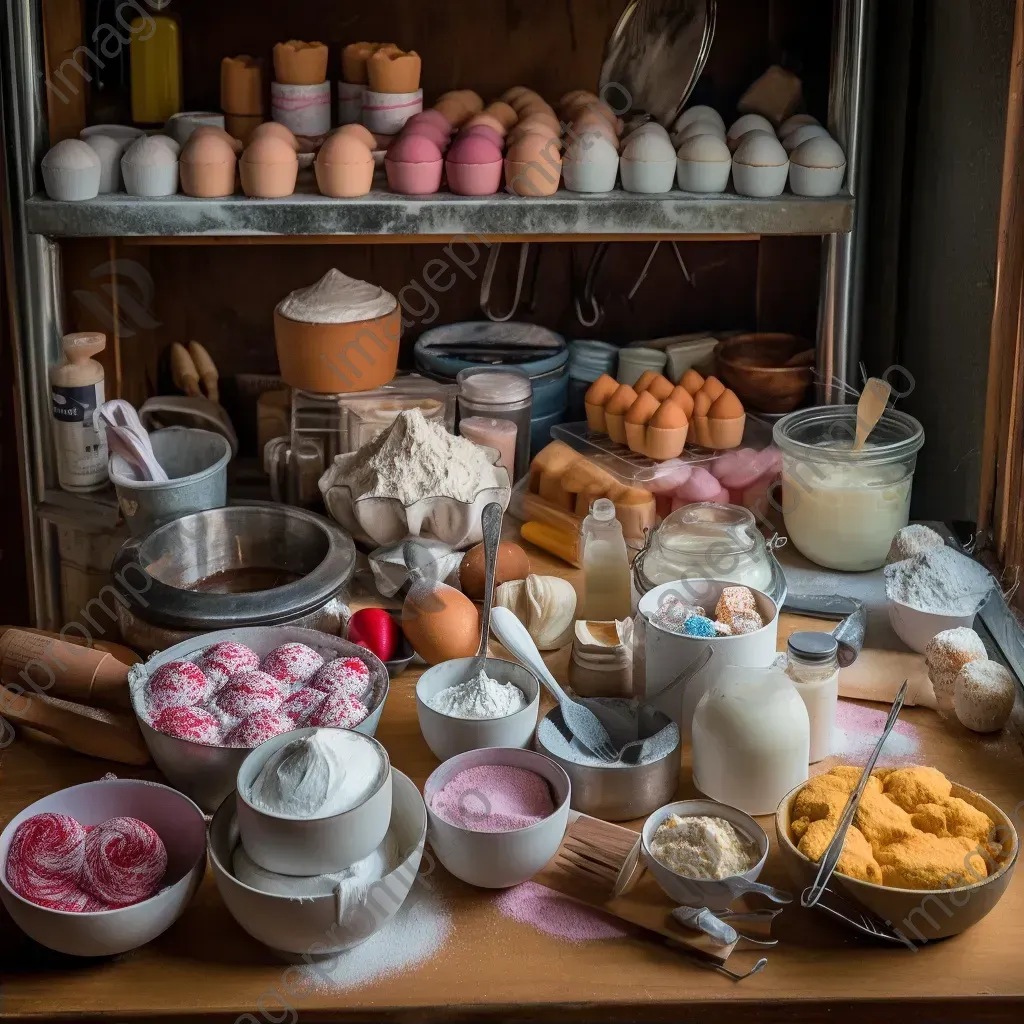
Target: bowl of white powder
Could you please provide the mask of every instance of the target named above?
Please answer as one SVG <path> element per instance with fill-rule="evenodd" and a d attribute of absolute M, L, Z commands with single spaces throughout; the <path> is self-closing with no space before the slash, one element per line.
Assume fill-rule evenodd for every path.
<path fill-rule="evenodd" d="M 483 671 L 470 678 L 469 670 L 475 658 L 462 658 L 441 663 L 425 671 L 417 681 L 416 692 L 417 711 L 422 734 L 432 752 L 442 761 L 471 750 L 492 747 L 528 747 L 538 722 L 540 683 L 530 670 L 519 664 L 499 659 L 486 658 Z"/>
<path fill-rule="evenodd" d="M 769 848 L 769 837 L 753 817 L 734 807 L 713 800 L 688 800 L 667 804 L 649 816 L 642 829 L 642 845 L 644 861 L 662 889 L 679 904 L 723 911 L 735 900 L 730 887 L 722 880 L 739 877 L 751 882 L 756 881 L 767 859 Z"/>

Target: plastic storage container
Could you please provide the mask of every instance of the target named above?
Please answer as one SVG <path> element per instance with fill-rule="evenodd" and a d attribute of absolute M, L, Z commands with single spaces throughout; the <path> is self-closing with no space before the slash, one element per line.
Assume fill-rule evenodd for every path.
<path fill-rule="evenodd" d="M 503 454 L 499 464 L 506 466 L 513 482 L 523 477 L 529 470 L 531 438 L 532 385 L 528 374 L 514 367 L 475 367 L 461 370 L 456 377 L 459 390 L 458 400 L 460 421 L 472 420 L 472 430 L 464 430 L 460 427 L 460 433 L 479 443 L 496 447 Z M 514 438 L 499 428 L 489 429 L 488 422 L 498 420 L 513 424 L 516 428 Z M 507 448 L 509 442 L 515 446 L 513 464 L 509 466 Z"/>
<path fill-rule="evenodd" d="M 644 372 L 650 370 L 656 373 L 661 373 L 665 369 L 668 359 L 666 352 L 661 350 L 639 347 L 627 347 L 620 350 L 617 377 L 618 382 L 632 386 Z"/>
<path fill-rule="evenodd" d="M 819 406 L 791 413 L 776 422 L 773 433 L 775 443 L 782 452 L 782 500 L 785 525 L 790 538 L 803 555 L 823 567 L 848 571 L 866 571 L 882 567 L 895 534 L 908 523 L 915 458 L 924 442 L 923 427 L 914 417 L 891 409 L 885 412 L 862 451 L 851 451 L 856 431 L 856 406 Z"/>
<path fill-rule="evenodd" d="M 172 115 L 180 112 L 183 104 L 182 58 L 180 26 L 174 14 L 151 14 L 131 20 L 129 27 L 130 51 L 132 120 L 140 124 L 164 124 Z M 147 0 L 149 8 L 161 11 L 170 6 L 171 0 Z"/>
<path fill-rule="evenodd" d="M 569 343 L 569 376 L 568 409 L 567 414 L 570 420 L 580 420 L 586 417 L 584 398 L 589 386 L 603 374 L 615 376 L 619 355 L 619 348 L 606 342 L 594 340 L 578 340 Z"/>

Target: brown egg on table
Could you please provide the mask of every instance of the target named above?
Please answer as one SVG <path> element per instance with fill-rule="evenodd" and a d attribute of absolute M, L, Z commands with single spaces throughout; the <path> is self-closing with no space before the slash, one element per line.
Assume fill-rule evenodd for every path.
<path fill-rule="evenodd" d="M 459 568 L 459 581 L 463 591 L 467 596 L 475 600 L 483 600 L 485 595 L 486 556 L 482 542 L 468 550 L 464 556 Z M 530 561 L 525 551 L 520 545 L 509 542 L 501 542 L 498 548 L 495 568 L 494 585 L 497 586 L 511 580 L 525 579 L 530 573 Z"/>
<path fill-rule="evenodd" d="M 662 461 L 678 457 L 683 451 L 688 431 L 688 420 L 682 408 L 675 402 L 670 399 L 663 402 L 649 422 L 646 434 L 646 453 L 650 458 Z"/>
<path fill-rule="evenodd" d="M 703 376 L 695 370 L 689 368 L 681 377 L 679 383 L 691 396 L 695 396 L 703 388 L 705 381 Z"/>
<path fill-rule="evenodd" d="M 380 43 L 368 42 L 363 41 L 349 44 L 343 48 L 341 57 L 342 65 L 342 79 L 349 84 L 367 84 L 367 62 L 375 51 L 380 47 Z"/>
<path fill-rule="evenodd" d="M 673 402 L 679 406 L 683 411 L 688 420 L 692 415 L 694 407 L 694 397 L 681 385 L 677 385 L 669 396 L 667 400 Z"/>
<path fill-rule="evenodd" d="M 200 198 L 216 198 L 229 196 L 234 192 L 237 157 L 229 136 L 223 132 L 219 135 L 209 133 L 201 135 L 197 132 L 192 135 L 182 150 L 179 160 L 180 179 L 182 191 L 187 195 Z"/>
<path fill-rule="evenodd" d="M 232 151 L 237 155 L 241 153 L 244 147 L 241 141 L 233 136 L 224 129 L 214 125 L 202 125 L 196 129 L 189 138 L 188 143 L 196 139 L 209 136 L 219 138 L 225 141 L 232 147 Z"/>
<path fill-rule="evenodd" d="M 288 142 L 278 137 L 265 135 L 250 141 L 240 159 L 240 171 L 242 187 L 247 196 L 259 198 L 283 198 L 293 194 L 298 173 L 298 159 L 295 151 Z"/>
<path fill-rule="evenodd" d="M 301 147 L 295 135 L 284 125 L 275 121 L 266 121 L 257 126 L 252 132 L 249 141 L 249 145 L 268 137 L 278 139 L 287 143 L 297 153 Z"/>
<path fill-rule="evenodd" d="M 356 123 L 350 123 L 342 126 L 335 130 L 334 135 L 348 135 L 362 142 L 371 151 L 377 147 L 376 139 L 373 133 L 363 125 Z"/>
<path fill-rule="evenodd" d="M 328 60 L 328 47 L 320 42 L 306 42 L 298 40 L 275 44 L 273 55 L 275 78 L 278 83 L 293 85 L 318 85 L 326 80 Z"/>
<path fill-rule="evenodd" d="M 628 385 L 621 384 L 609 400 L 605 406 L 605 415 L 607 432 L 615 442 L 626 444 L 625 415 L 638 398 L 636 391 Z"/>
<path fill-rule="evenodd" d="M 521 196 L 550 196 L 557 191 L 561 177 L 562 163 L 559 140 L 547 134 L 529 133 L 510 144 L 505 161 L 505 173 L 506 185 L 515 193 Z"/>
<path fill-rule="evenodd" d="M 658 373 L 649 384 L 647 390 L 660 402 L 665 400 L 671 395 L 674 388 L 673 384 L 667 378 Z"/>
<path fill-rule="evenodd" d="M 651 384 L 659 375 L 656 371 L 650 370 L 644 370 L 632 386 L 637 393 L 640 394 L 647 391 Z"/>
<path fill-rule="evenodd" d="M 708 414 L 712 403 L 707 393 L 702 389 L 694 397 L 694 407 L 690 422 L 691 433 L 690 438 L 693 443 L 705 447 L 711 447 L 711 443 L 708 422 Z"/>
<path fill-rule="evenodd" d="M 639 454 L 644 454 L 646 446 L 645 439 L 647 424 L 658 410 L 660 403 L 648 390 L 639 395 L 634 403 L 627 411 L 624 418 L 624 428 L 628 447 Z"/>
<path fill-rule="evenodd" d="M 607 403 L 618 388 L 618 382 L 608 374 L 602 374 L 589 387 L 584 397 L 584 401 L 588 426 L 590 430 L 601 433 L 606 433 L 605 414 L 605 407 Z"/>
<path fill-rule="evenodd" d="M 742 442 L 745 423 L 745 412 L 741 402 L 732 390 L 726 389 L 712 404 L 708 412 L 707 424 L 710 446 L 720 449 L 731 449 L 739 446 Z"/>
<path fill-rule="evenodd" d="M 420 584 L 412 587 L 403 605 L 401 620 L 403 633 L 416 653 L 432 666 L 446 660 L 474 656 L 479 643 L 479 612 L 471 600 L 459 590 L 444 584 Z"/>
<path fill-rule="evenodd" d="M 702 389 L 708 396 L 712 404 L 723 394 L 726 389 L 722 381 L 718 378 L 714 376 L 708 376 L 705 381 Z"/>
<path fill-rule="evenodd" d="M 374 162 L 370 147 L 359 134 L 338 131 L 328 138 L 320 148 L 315 161 L 315 174 L 318 187 L 323 195 L 338 198 L 358 197 L 368 193 L 372 185 Z"/>
<path fill-rule="evenodd" d="M 494 118 L 500 122 L 506 132 L 512 128 L 518 120 L 518 115 L 514 108 L 506 102 L 499 100 L 487 105 L 482 112 Z"/>
<path fill-rule="evenodd" d="M 500 98 L 509 104 L 519 114 L 522 107 L 529 105 L 537 101 L 544 102 L 541 96 L 535 91 L 531 89 L 523 87 L 514 87 L 514 90 L 510 90 Z M 509 94 L 516 90 L 515 89 L 519 90 L 510 98 Z"/>

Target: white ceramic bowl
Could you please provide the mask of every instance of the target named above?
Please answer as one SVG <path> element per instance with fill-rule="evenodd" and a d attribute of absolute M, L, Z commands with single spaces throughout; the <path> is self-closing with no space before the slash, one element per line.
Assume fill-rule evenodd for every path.
<path fill-rule="evenodd" d="M 368 717 L 353 730 L 367 736 L 373 736 L 379 723 L 389 688 L 388 670 L 371 652 L 336 636 L 315 630 L 292 626 L 261 626 L 222 630 L 191 638 L 155 654 L 144 665 L 134 666 L 129 675 L 130 697 L 143 737 L 156 765 L 171 784 L 195 800 L 206 813 L 212 813 L 235 788 L 238 770 L 252 748 L 239 748 L 212 746 L 181 739 L 158 732 L 145 719 L 145 694 L 146 679 L 166 662 L 177 659 L 192 659 L 206 648 L 218 642 L 232 640 L 249 646 L 261 659 L 278 645 L 291 642 L 301 642 L 317 651 L 327 660 L 339 657 L 360 657 L 369 668 L 372 695 L 367 699 Z"/>
<path fill-rule="evenodd" d="M 184 795 L 162 784 L 130 779 L 104 779 L 60 790 L 31 804 L 11 820 L 0 834 L 0 899 L 13 920 L 30 938 L 58 952 L 85 957 L 113 956 L 134 949 L 159 936 L 177 920 L 193 896 L 205 872 L 205 822 L 201 810 Z M 134 905 L 107 911 L 80 913 L 52 910 L 35 905 L 15 893 L 6 882 L 6 859 L 15 830 L 25 819 L 41 813 L 69 814 L 84 825 L 95 825 L 115 816 L 130 816 L 146 822 L 159 834 L 169 856 L 164 888 L 152 897 Z"/>
<path fill-rule="evenodd" d="M 82 129 L 79 133 L 79 138 L 85 140 L 94 135 L 104 135 L 124 142 L 126 147 L 136 139 L 146 134 L 145 130 L 128 125 L 114 124 L 96 124 Z"/>
<path fill-rule="evenodd" d="M 641 696 L 679 724 L 684 742 L 690 739 L 694 711 L 700 699 L 710 688 L 726 666 L 761 668 L 771 665 L 776 655 L 779 611 L 776 603 L 761 591 L 752 588 L 758 610 L 767 625 L 752 633 L 710 638 L 691 637 L 676 633 L 656 623 L 655 616 L 662 600 L 669 595 L 677 596 L 688 603 L 704 607 L 709 617 L 714 618 L 714 610 L 723 589 L 736 583 L 704 579 L 688 579 L 666 583 L 654 588 L 640 598 L 638 609 L 644 620 L 644 637 L 634 642 L 644 642 L 644 692 Z M 714 658 L 684 686 L 662 702 L 659 698 L 660 691 L 675 678 L 683 666 L 691 663 L 707 646 L 714 650 Z M 641 681 L 634 677 L 634 688 Z"/>
<path fill-rule="evenodd" d="M 976 614 L 961 616 L 944 615 L 922 611 L 896 601 L 888 600 L 889 617 L 893 630 L 905 644 L 917 653 L 924 654 L 929 641 L 941 631 L 962 627 L 971 628 Z"/>
<path fill-rule="evenodd" d="M 1019 853 L 1019 837 L 1009 816 L 983 796 L 953 782 L 951 796 L 963 800 L 989 817 L 995 825 L 994 841 L 1010 847 L 996 870 L 984 879 L 969 885 L 935 891 L 895 888 L 855 879 L 836 872 L 828 886 L 891 923 L 916 947 L 930 941 L 959 934 L 986 916 L 1000 899 L 1010 883 Z M 776 813 L 775 823 L 779 851 L 795 886 L 802 890 L 813 883 L 819 866 L 798 849 L 790 837 L 792 809 L 803 784 L 790 792 L 781 802 Z"/>
<path fill-rule="evenodd" d="M 760 854 L 759 861 L 739 877 L 751 882 L 756 881 L 767 859 L 770 844 L 766 832 L 751 816 L 736 808 L 713 800 L 688 800 L 668 804 L 658 809 L 647 818 L 642 831 L 642 850 L 645 863 L 664 892 L 682 905 L 697 907 L 707 907 L 713 911 L 726 910 L 736 897 L 732 896 L 727 885 L 721 880 L 687 878 L 658 861 L 651 852 L 650 843 L 659 825 L 673 813 L 681 817 L 702 816 L 718 817 L 730 822 L 740 831 L 756 843 Z"/>
<path fill-rule="evenodd" d="M 262 892 L 240 882 L 232 872 L 232 854 L 240 840 L 233 794 L 226 797 L 214 816 L 209 829 L 209 856 L 216 886 L 231 915 L 250 936 L 291 960 L 297 956 L 321 959 L 345 951 L 368 939 L 398 912 L 415 882 L 423 852 L 428 820 L 422 797 L 409 777 L 393 769 L 393 799 L 390 826 L 398 847 L 398 863 L 391 872 L 370 887 L 365 900 L 344 907 L 339 920 L 336 895 L 296 898 Z"/>
<path fill-rule="evenodd" d="M 187 111 L 174 114 L 166 121 L 163 131 L 183 147 L 194 132 L 200 127 L 211 126 L 225 129 L 225 117 L 223 113 L 208 111 Z"/>
<path fill-rule="evenodd" d="M 509 661 L 488 658 L 484 666 L 488 676 L 500 683 L 513 683 L 521 689 L 529 702 L 524 709 L 502 718 L 490 719 L 468 719 L 452 717 L 432 709 L 428 703 L 437 693 L 464 680 L 474 658 L 460 658 L 441 663 L 430 668 L 421 675 L 416 684 L 416 706 L 421 732 L 432 752 L 443 761 L 463 752 L 487 747 L 529 747 L 538 720 L 540 685 L 536 677 L 525 667 Z"/>
<path fill-rule="evenodd" d="M 547 757 L 534 751 L 516 748 L 490 748 L 466 752 L 448 760 L 433 772 L 424 785 L 424 797 L 427 807 L 430 844 L 438 859 L 449 872 L 469 884 L 486 888 L 508 888 L 527 880 L 543 868 L 556 852 L 564 836 L 570 808 L 570 781 L 564 770 Z M 546 779 L 551 787 L 555 812 L 547 818 L 529 827 L 509 832 L 491 833 L 477 832 L 446 822 L 431 810 L 431 801 L 450 779 L 464 770 L 482 765 L 507 765 L 532 771 Z"/>
<path fill-rule="evenodd" d="M 440 496 L 426 497 L 406 506 L 397 497 L 354 497 L 348 484 L 350 469 L 358 453 L 338 455 L 319 483 L 328 513 L 357 541 L 378 546 L 395 543 L 408 537 L 424 537 L 438 539 L 458 549 L 467 548 L 482 541 L 481 517 L 484 506 L 496 501 L 506 510 L 512 491 L 507 470 L 496 465 L 501 454 L 496 449 L 486 448 L 499 480 L 499 486 L 483 488 L 468 502 Z"/>
<path fill-rule="evenodd" d="M 307 876 L 341 871 L 372 853 L 384 840 L 391 820 L 392 782 L 389 757 L 385 748 L 372 737 L 360 736 L 360 741 L 373 747 L 384 766 L 379 784 L 364 802 L 346 811 L 325 817 L 307 818 L 274 814 L 256 807 L 248 800 L 252 784 L 268 759 L 286 744 L 322 731 L 316 728 L 303 728 L 273 737 L 252 750 L 239 768 L 236 788 L 238 825 L 246 851 L 254 862 L 268 871 L 295 876 Z"/>

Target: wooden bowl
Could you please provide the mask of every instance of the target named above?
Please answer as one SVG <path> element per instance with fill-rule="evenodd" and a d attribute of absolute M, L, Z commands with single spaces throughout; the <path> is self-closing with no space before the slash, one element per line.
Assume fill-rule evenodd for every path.
<path fill-rule="evenodd" d="M 800 353 L 814 349 L 814 343 L 790 334 L 774 333 L 752 333 L 721 340 L 714 350 L 719 375 L 749 409 L 769 413 L 784 413 L 792 411 L 802 402 L 813 379 L 813 365 L 786 366 L 787 361 Z"/>
<path fill-rule="evenodd" d="M 1000 837 L 1009 836 L 1010 849 L 997 870 L 982 881 L 959 887 L 934 891 L 888 887 L 851 878 L 836 872 L 829 885 L 893 925 L 916 945 L 961 933 L 987 915 L 1000 899 L 1009 884 L 1017 859 L 1019 848 L 1018 835 L 1009 817 L 985 797 L 954 783 L 951 793 L 983 812 L 994 822 Z M 812 884 L 819 866 L 803 854 L 792 841 L 790 829 L 792 807 L 802 785 L 789 793 L 782 801 L 776 813 L 776 827 L 779 850 L 798 892 Z"/>

